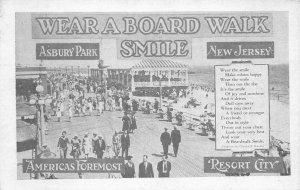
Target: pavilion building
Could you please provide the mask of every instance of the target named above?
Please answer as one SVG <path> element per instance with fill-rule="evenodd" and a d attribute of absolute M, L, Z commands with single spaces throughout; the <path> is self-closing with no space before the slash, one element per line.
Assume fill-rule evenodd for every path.
<path fill-rule="evenodd" d="M 134 91 L 141 89 L 150 88 L 157 88 L 161 87 L 166 88 L 172 88 L 176 87 L 183 88 L 188 88 L 188 69 L 187 65 L 177 62 L 171 60 L 149 59 L 140 62 L 131 67 L 125 68 L 107 68 L 107 79 L 106 79 L 108 83 L 113 82 L 121 84 L 123 87 L 127 87 Z M 105 81 L 102 74 L 102 69 L 91 69 L 91 77 L 100 81 Z"/>

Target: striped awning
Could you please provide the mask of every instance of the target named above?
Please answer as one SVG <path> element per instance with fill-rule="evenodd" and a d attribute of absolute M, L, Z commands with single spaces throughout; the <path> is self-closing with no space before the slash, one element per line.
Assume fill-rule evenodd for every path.
<path fill-rule="evenodd" d="M 188 67 L 184 64 L 172 61 L 173 60 L 157 60 L 153 59 L 155 60 L 144 60 L 137 64 L 132 67 L 132 69 L 151 69 L 170 68 L 186 68 Z"/>

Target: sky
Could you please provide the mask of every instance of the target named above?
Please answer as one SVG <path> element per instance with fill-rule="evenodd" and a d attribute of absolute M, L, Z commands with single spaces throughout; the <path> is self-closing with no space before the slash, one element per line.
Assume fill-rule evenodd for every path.
<path fill-rule="evenodd" d="M 21 14 L 16 14 L 16 49 L 15 47 L 16 53 L 16 65 L 27 66 L 37 66 L 42 62 L 36 59 L 36 43 L 100 43 L 100 56 L 104 61 L 104 65 L 116 68 L 115 67 L 125 68 L 130 67 L 139 62 L 145 58 L 137 59 L 117 59 L 117 39 L 32 39 L 31 13 L 23 13 Z M 289 64 L 288 57 L 288 14 L 283 14 L 278 12 L 273 14 L 273 36 L 269 37 L 220 37 L 210 38 L 204 37 L 192 39 L 192 55 L 190 59 L 172 59 L 174 60 L 188 65 L 193 67 L 196 66 L 204 66 L 220 64 L 231 64 L 232 59 L 219 60 L 206 58 L 206 42 L 217 42 L 249 41 L 274 41 L 275 47 L 275 57 L 270 59 L 254 59 L 251 61 L 255 64 Z M 98 60 L 43 60 L 43 66 L 50 67 L 69 67 L 74 66 L 76 69 L 78 65 L 82 68 L 89 66 L 92 68 L 97 68 Z"/>

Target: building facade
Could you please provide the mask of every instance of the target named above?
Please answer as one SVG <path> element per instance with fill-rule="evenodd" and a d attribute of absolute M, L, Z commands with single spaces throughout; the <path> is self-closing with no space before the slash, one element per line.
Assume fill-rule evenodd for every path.
<path fill-rule="evenodd" d="M 188 67 L 184 64 L 172 61 L 173 60 L 143 60 L 132 67 L 126 68 L 107 68 L 107 82 L 109 83 L 113 82 L 118 83 L 125 87 L 131 88 L 131 91 L 135 91 L 141 88 L 146 88 L 169 87 L 169 88 L 176 87 L 181 87 L 183 88 L 188 87 Z M 100 81 L 104 80 L 104 78 L 101 69 L 91 69 L 91 77 Z"/>

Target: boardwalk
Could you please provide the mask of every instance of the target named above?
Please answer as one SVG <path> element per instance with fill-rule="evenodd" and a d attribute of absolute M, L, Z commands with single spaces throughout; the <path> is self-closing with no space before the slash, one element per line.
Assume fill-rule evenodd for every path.
<path fill-rule="evenodd" d="M 206 136 L 202 136 L 196 132 L 188 129 L 186 125 L 177 128 L 181 131 L 182 141 L 180 145 L 178 157 L 173 157 L 173 151 L 172 146 L 169 147 L 169 153 L 172 153 L 168 158 L 172 165 L 171 177 L 188 177 L 211 176 L 225 176 L 221 174 L 212 174 L 204 173 L 204 157 L 219 156 L 232 156 L 231 151 L 215 151 L 215 142 L 211 140 Z M 123 112 L 119 111 L 110 112 L 106 111 L 100 116 L 95 115 L 80 117 L 73 117 L 71 122 L 69 122 L 67 116 L 63 116 L 61 122 L 57 122 L 57 118 L 54 116 L 48 124 L 48 133 L 46 136 L 46 143 L 52 151 L 56 153 L 58 158 L 60 153 L 56 152 L 57 141 L 60 136 L 62 131 L 67 131 L 67 136 L 71 139 L 76 133 L 82 139 L 85 132 L 89 132 L 91 138 L 93 131 L 102 135 L 108 145 L 111 145 L 112 137 L 115 130 L 120 132 L 122 127 L 122 120 Z M 157 162 L 161 160 L 161 156 L 163 151 L 160 141 L 160 136 L 165 127 L 169 129 L 169 133 L 173 129 L 174 123 L 170 123 L 158 118 L 158 114 L 144 114 L 140 111 L 136 113 L 138 129 L 134 131 L 134 134 L 130 134 L 131 144 L 129 151 L 129 155 L 133 156 L 133 161 L 135 165 L 136 175 L 138 175 L 138 166 L 141 161 L 144 154 L 149 155 L 149 161 L 153 164 L 155 177 L 158 175 L 156 168 Z M 289 120 L 274 120 L 280 116 L 285 117 L 289 112 L 285 110 L 286 106 L 279 107 L 277 102 L 271 101 L 271 115 L 277 115 L 277 117 L 271 117 L 271 134 L 276 137 L 281 134 L 282 138 L 287 135 L 285 128 L 279 128 L 276 126 L 288 126 L 288 124 L 281 122 L 286 122 Z M 18 179 L 29 179 L 29 174 L 22 174 L 22 158 L 31 158 L 31 151 L 27 151 L 18 154 Z M 107 178 L 109 174 L 85 174 L 83 178 Z M 55 174 L 59 178 L 78 178 L 78 174 Z M 72 158 L 68 153 L 68 158 Z M 260 174 L 250 174 L 253 175 L 262 175 Z M 276 174 L 267 174 L 271 176 Z"/>
<path fill-rule="evenodd" d="M 170 146 L 169 151 L 172 155 L 169 156 L 169 160 L 172 164 L 171 177 L 185 177 L 208 176 L 213 174 L 205 174 L 203 167 L 203 157 L 208 156 L 231 156 L 230 151 L 215 151 L 215 145 L 213 141 L 209 140 L 207 136 L 202 136 L 184 126 L 177 128 L 181 131 L 182 137 L 182 143 L 180 144 L 178 157 L 173 157 L 173 153 L 172 147 Z M 63 130 L 68 132 L 68 137 L 72 138 L 76 133 L 81 139 L 85 132 L 89 132 L 91 136 L 93 132 L 101 133 L 108 144 L 111 144 L 112 135 L 114 131 L 121 131 L 122 123 L 122 112 L 117 111 L 111 112 L 106 111 L 102 116 L 96 116 L 74 117 L 71 123 L 65 116 L 61 122 L 56 122 L 55 116 L 49 124 L 49 130 L 45 140 L 52 151 L 56 150 L 56 146 L 57 140 Z M 144 114 L 138 111 L 136 115 L 138 127 L 134 134 L 130 134 L 131 140 L 131 145 L 128 154 L 133 156 L 133 161 L 135 164 L 136 171 L 138 174 L 138 165 L 142 160 L 142 155 L 146 154 L 149 156 L 149 160 L 153 165 L 155 178 L 158 174 L 156 168 L 157 162 L 161 160 L 162 148 L 160 141 L 160 136 L 166 126 L 169 130 L 170 133 L 173 128 L 173 124 L 157 118 L 157 114 Z M 85 178 L 106 178 L 108 174 L 85 174 Z M 77 174 L 57 174 L 57 177 L 62 178 L 78 178 Z"/>

